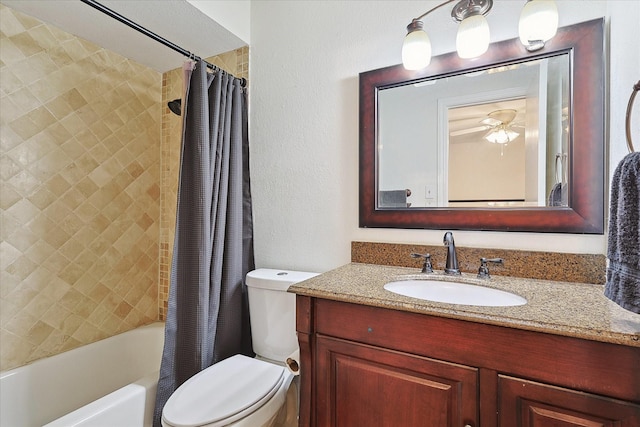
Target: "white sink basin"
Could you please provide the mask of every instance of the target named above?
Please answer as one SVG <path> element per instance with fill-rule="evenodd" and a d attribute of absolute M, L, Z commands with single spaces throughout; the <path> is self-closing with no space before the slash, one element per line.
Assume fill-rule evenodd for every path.
<path fill-rule="evenodd" d="M 523 305 L 527 303 L 526 299 L 518 295 L 509 292 L 482 286 L 450 281 L 432 280 L 403 280 L 387 283 L 383 288 L 394 293 L 406 296 L 429 301 L 463 305 L 482 306 L 514 306 Z"/>

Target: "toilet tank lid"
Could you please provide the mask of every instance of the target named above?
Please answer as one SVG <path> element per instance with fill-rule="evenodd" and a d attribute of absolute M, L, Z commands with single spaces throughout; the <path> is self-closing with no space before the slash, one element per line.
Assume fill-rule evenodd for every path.
<path fill-rule="evenodd" d="M 286 291 L 290 285 L 303 281 L 318 275 L 318 273 L 307 272 L 277 269 L 260 268 L 249 272 L 246 277 L 246 285 L 250 287 L 275 290 Z"/>

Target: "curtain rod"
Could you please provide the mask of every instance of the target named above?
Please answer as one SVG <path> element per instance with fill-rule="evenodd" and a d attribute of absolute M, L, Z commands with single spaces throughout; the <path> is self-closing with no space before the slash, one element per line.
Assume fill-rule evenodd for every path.
<path fill-rule="evenodd" d="M 220 68 L 212 64 L 170 41 L 143 27 L 120 14 L 109 8 L 94 0 L 79 0 L 82 2 L 113 18 L 122 23 L 171 49 L 187 57 L 196 61 L 203 60 L 208 68 L 215 70 L 220 70 Z M 246 78 L 239 78 L 242 87 L 246 87 Z"/>

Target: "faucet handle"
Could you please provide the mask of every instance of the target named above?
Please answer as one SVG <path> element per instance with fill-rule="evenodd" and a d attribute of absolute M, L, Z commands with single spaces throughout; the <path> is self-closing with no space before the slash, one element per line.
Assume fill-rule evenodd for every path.
<path fill-rule="evenodd" d="M 482 279 L 486 279 L 490 278 L 490 275 L 487 263 L 491 263 L 503 265 L 503 259 L 501 258 L 494 258 L 488 259 L 483 257 L 479 259 L 481 264 L 479 268 L 477 277 Z"/>
<path fill-rule="evenodd" d="M 427 253 L 427 254 L 412 253 L 409 255 L 413 258 L 424 258 L 424 262 L 422 270 L 422 273 L 433 273 L 433 270 L 431 262 L 431 255 Z"/>

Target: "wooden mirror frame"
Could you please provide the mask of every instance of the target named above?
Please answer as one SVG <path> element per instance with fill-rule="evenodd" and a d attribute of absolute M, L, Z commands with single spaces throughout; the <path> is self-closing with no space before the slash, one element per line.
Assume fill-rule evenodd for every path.
<path fill-rule="evenodd" d="M 450 229 L 604 234 L 605 114 L 604 19 L 600 18 L 558 29 L 557 35 L 540 51 L 528 52 L 517 38 L 491 44 L 487 53 L 472 61 L 460 59 L 455 52 L 434 57 L 426 69 L 415 71 L 406 70 L 402 64 L 360 73 L 360 93 L 359 226 L 416 229 Z M 379 90 L 433 77 L 442 77 L 556 55 L 569 53 L 571 72 L 569 154 L 569 207 L 467 208 L 434 208 L 380 209 L 376 207 L 377 165 L 377 96 Z"/>

